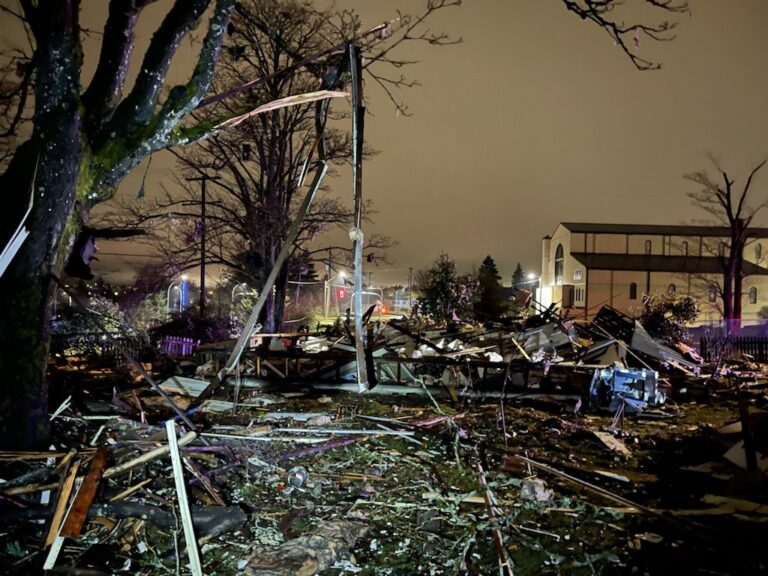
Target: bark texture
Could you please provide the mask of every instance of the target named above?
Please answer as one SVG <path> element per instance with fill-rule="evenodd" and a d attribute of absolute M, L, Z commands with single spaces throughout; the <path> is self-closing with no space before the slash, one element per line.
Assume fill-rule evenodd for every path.
<path fill-rule="evenodd" d="M 142 73 L 128 97 L 123 99 L 123 87 L 134 41 L 134 29 L 139 11 L 153 0 L 112 0 L 99 63 L 92 82 L 84 92 L 81 88 L 81 53 L 78 0 L 40 0 L 39 4 L 27 0 L 20 2 L 36 41 L 35 102 L 32 137 L 19 147 L 0 181 L 6 209 L 0 213 L 0 241 L 7 242 L 23 215 L 33 194 L 33 207 L 26 226 L 31 233 L 0 281 L 0 372 L 2 379 L 0 398 L 0 448 L 42 448 L 48 444 L 48 412 L 46 370 L 50 332 L 50 305 L 54 286 L 51 274 L 59 274 L 92 206 L 111 197 L 122 178 L 147 155 L 176 143 L 178 126 L 198 104 L 208 89 L 234 0 L 217 0 L 195 69 L 186 85 L 173 87 L 165 101 L 159 102 L 169 64 L 182 38 L 199 22 L 212 0 L 177 1 L 159 27 L 144 58 Z"/>

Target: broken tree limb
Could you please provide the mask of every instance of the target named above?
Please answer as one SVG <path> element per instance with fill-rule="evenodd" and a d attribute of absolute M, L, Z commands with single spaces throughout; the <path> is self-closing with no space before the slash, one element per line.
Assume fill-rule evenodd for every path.
<path fill-rule="evenodd" d="M 94 503 L 88 513 L 89 520 L 99 517 L 115 519 L 135 518 L 145 520 L 158 528 L 165 529 L 175 528 L 177 524 L 177 517 L 170 511 L 156 506 L 152 506 L 135 502 L 109 502 L 107 503 Z M 208 506 L 206 507 L 191 507 L 191 514 L 195 529 L 199 534 L 209 536 L 236 530 L 243 526 L 248 518 L 246 514 L 239 506 Z M 50 514 L 49 508 L 35 508 L 16 512 L 0 511 L 0 521 L 9 519 L 31 521 L 42 519 Z"/>
<path fill-rule="evenodd" d="M 166 429 L 174 476 L 178 503 L 191 571 L 194 576 L 203 576 L 202 567 L 187 496 L 182 463 L 174 421 L 166 421 Z"/>
<path fill-rule="evenodd" d="M 169 453 L 170 447 L 166 445 L 157 448 L 145 453 L 138 457 L 132 460 L 113 467 L 106 470 L 103 475 L 104 478 L 110 478 L 133 469 L 146 463 L 154 459 L 165 455 Z M 191 442 L 197 438 L 197 432 L 190 431 L 177 441 L 178 446 L 183 446 Z"/>
<path fill-rule="evenodd" d="M 320 91 L 312 92 L 284 97 L 261 105 L 246 113 L 225 120 L 214 126 L 214 130 L 233 127 L 254 116 L 259 114 L 287 107 L 304 104 L 330 98 L 348 97 L 346 92 L 322 90 Z"/>
<path fill-rule="evenodd" d="M 238 363 L 243 352 L 255 328 L 259 316 L 268 296 L 270 295 L 278 274 L 289 253 L 293 248 L 293 244 L 299 233 L 300 226 L 329 168 L 325 162 L 318 162 L 315 177 L 283 244 L 268 277 L 265 282 L 254 308 L 224 366 L 216 375 L 208 386 L 192 403 L 191 407 L 197 407 L 214 393 Z"/>

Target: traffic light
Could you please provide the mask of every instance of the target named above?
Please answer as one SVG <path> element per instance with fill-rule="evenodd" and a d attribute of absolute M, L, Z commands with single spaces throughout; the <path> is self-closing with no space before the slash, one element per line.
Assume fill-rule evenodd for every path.
<path fill-rule="evenodd" d="M 338 287 L 336 293 L 338 300 L 342 300 L 347 298 L 348 294 L 347 290 L 343 287 Z"/>

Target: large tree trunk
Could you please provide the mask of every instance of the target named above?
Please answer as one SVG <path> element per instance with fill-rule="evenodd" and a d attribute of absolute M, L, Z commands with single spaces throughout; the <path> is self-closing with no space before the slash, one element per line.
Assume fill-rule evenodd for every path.
<path fill-rule="evenodd" d="M 742 314 L 743 276 L 744 251 L 747 235 L 747 224 L 743 219 L 739 218 L 732 224 L 731 237 L 731 255 L 734 288 L 733 297 L 732 318 L 733 318 L 731 330 L 736 332 L 740 331 Z"/>
<path fill-rule="evenodd" d="M 49 421 L 45 374 L 49 341 L 49 310 L 53 285 L 50 274 L 61 270 L 70 238 L 78 231 L 70 224 L 82 154 L 79 111 L 79 54 L 77 21 L 78 5 L 76 0 L 62 0 L 42 6 L 37 24 L 45 31 L 37 35 L 47 41 L 39 43 L 35 93 L 35 128 L 32 138 L 18 150 L 9 168 L 0 179 L 0 187 L 11 205 L 24 206 L 28 201 L 27 193 L 34 177 L 34 204 L 28 223 L 31 233 L 0 282 L 0 300 L 3 310 L 0 316 L 0 371 L 3 391 L 0 395 L 0 446 L 7 448 L 43 447 L 47 444 Z"/>
<path fill-rule="evenodd" d="M 733 305 L 732 314 L 732 323 L 731 330 L 737 332 L 741 329 L 742 307 L 742 296 L 743 288 L 742 261 L 738 260 L 736 263 L 734 277 Z"/>
<path fill-rule="evenodd" d="M 275 300 L 273 311 L 273 319 L 275 326 L 278 330 L 292 331 L 294 330 L 288 330 L 283 324 L 285 309 L 285 304 L 288 293 L 287 287 L 288 271 L 288 262 L 286 261 L 276 279 L 274 292 Z"/>
<path fill-rule="evenodd" d="M 732 318 L 733 296 L 733 283 L 732 278 L 727 269 L 723 275 L 723 288 L 722 292 L 723 306 L 723 319 L 728 327 Z"/>

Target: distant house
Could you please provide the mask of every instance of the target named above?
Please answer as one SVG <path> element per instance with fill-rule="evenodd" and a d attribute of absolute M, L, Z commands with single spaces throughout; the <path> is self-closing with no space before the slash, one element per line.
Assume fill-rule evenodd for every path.
<path fill-rule="evenodd" d="M 609 305 L 631 315 L 639 314 L 644 294 L 690 295 L 699 301 L 702 311 L 700 321 L 720 320 L 720 300 L 716 290 L 711 289 L 711 281 L 721 277 L 721 257 L 727 254 L 729 229 L 725 227 L 578 223 L 560 223 L 552 236 L 543 238 L 541 278 L 538 300 L 546 306 L 554 303 L 575 318 L 591 319 L 603 305 Z M 743 310 L 742 317 L 747 320 L 756 318 L 760 309 L 768 303 L 768 270 L 765 266 L 768 255 L 768 228 L 752 228 L 745 249 L 744 257 Z"/>

